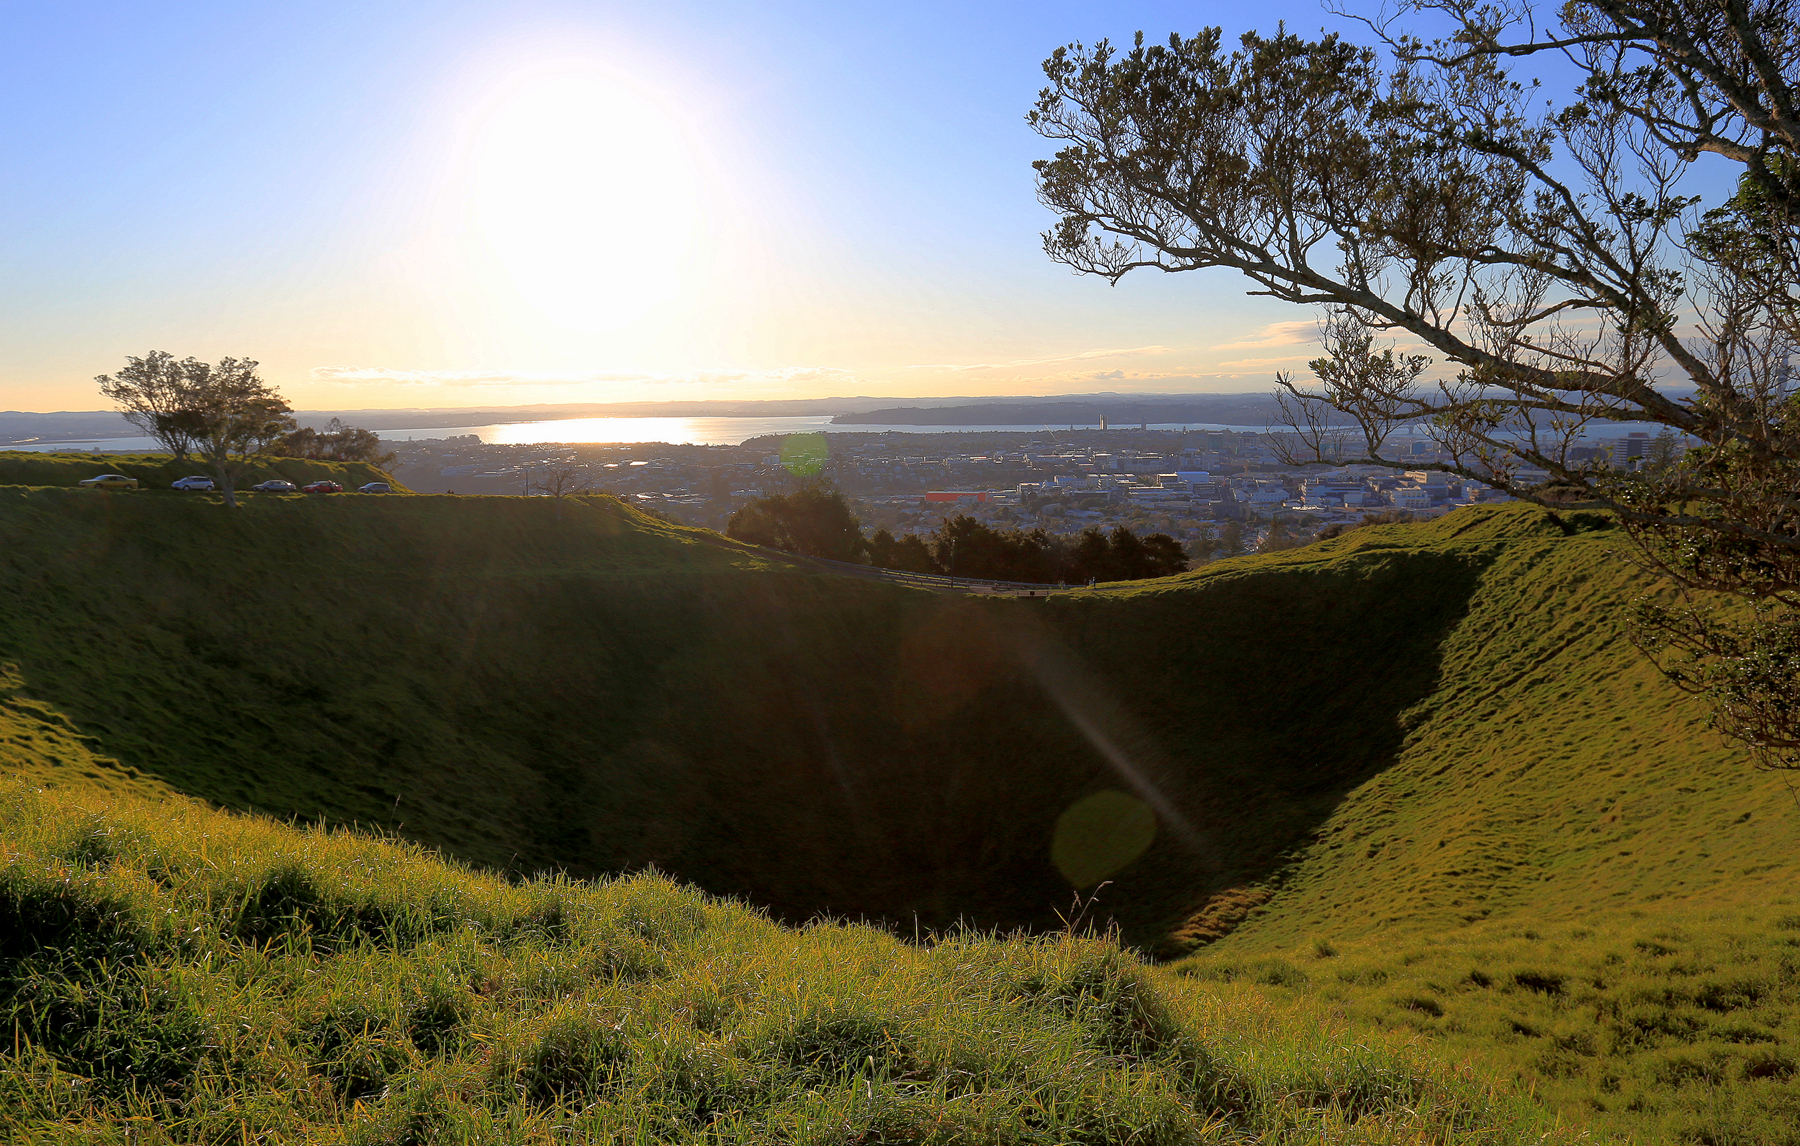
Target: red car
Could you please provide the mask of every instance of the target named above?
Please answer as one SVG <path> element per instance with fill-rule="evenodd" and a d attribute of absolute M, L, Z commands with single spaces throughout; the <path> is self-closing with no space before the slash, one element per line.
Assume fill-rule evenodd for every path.
<path fill-rule="evenodd" d="M 343 493 L 343 487 L 338 483 L 328 480 L 319 480 L 301 487 L 301 492 L 308 493 Z"/>

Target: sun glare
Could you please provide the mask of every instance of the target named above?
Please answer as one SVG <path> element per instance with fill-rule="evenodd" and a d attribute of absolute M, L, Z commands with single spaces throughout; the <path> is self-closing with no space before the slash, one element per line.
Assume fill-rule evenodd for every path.
<path fill-rule="evenodd" d="M 636 321 L 681 289 L 683 268 L 701 228 L 703 204 L 698 167 L 687 131 L 675 116 L 648 93 L 604 71 L 583 68 L 530 74 L 500 94 L 479 126 L 471 153 L 470 202 L 472 229 L 520 299 L 557 327 L 586 333 L 613 330 Z"/>

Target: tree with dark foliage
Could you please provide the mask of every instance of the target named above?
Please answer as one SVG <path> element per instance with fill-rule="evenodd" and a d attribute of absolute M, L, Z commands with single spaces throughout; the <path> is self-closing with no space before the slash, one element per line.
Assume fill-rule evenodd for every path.
<path fill-rule="evenodd" d="M 937 572 L 937 564 L 923 540 L 914 533 L 897 538 L 883 526 L 869 540 L 870 563 L 876 567 L 915 573 L 932 574 Z"/>
<path fill-rule="evenodd" d="M 1178 541 L 1162 533 L 1140 537 L 1122 525 L 1114 528 L 1110 535 L 1098 529 L 1086 529 L 1074 543 L 1041 529 L 997 531 L 967 515 L 958 514 L 946 519 L 927 541 L 911 535 L 896 541 L 885 529 L 870 544 L 872 562 L 876 566 L 970 578 L 1041 584 L 1131 580 L 1166 576 L 1186 571 L 1189 563 Z M 929 566 L 922 569 L 917 557 L 926 556 Z"/>
<path fill-rule="evenodd" d="M 306 427 L 296 427 L 272 445 L 270 451 L 274 455 L 319 460 L 366 463 L 385 469 L 391 467 L 397 457 L 395 453 L 383 450 L 380 438 L 370 430 L 346 425 L 338 418 L 332 417 L 322 432 Z"/>
<path fill-rule="evenodd" d="M 154 351 L 143 358 L 131 357 L 117 374 L 96 379 L 104 396 L 119 404 L 126 418 L 155 438 L 181 462 L 191 453 L 206 461 L 227 506 L 236 507 L 235 486 L 254 458 L 266 453 L 272 443 L 294 427 L 287 402 L 257 375 L 255 360 L 224 358 L 215 366 L 189 357 L 178 362 L 168 352 Z"/>
<path fill-rule="evenodd" d="M 856 563 L 864 558 L 868 544 L 862 536 L 860 523 L 841 493 L 817 482 L 809 483 L 790 494 L 774 494 L 755 499 L 733 513 L 727 524 L 726 534 L 735 539 L 802 555 Z"/>
<path fill-rule="evenodd" d="M 1049 81 L 1029 121 L 1060 150 L 1036 164 L 1040 199 L 1062 217 L 1044 239 L 1050 257 L 1113 282 L 1135 269 L 1233 268 L 1251 280 L 1251 293 L 1323 308 L 1323 350 L 1307 387 L 1281 375 L 1289 458 L 1444 470 L 1544 504 L 1597 506 L 1615 513 L 1640 562 L 1684 591 L 1679 605 L 1647 599 L 1638 610 L 1638 641 L 1676 684 L 1712 698 L 1720 728 L 1748 744 L 1761 765 L 1800 768 L 1800 290 L 1800 36 L 1792 0 L 1570 0 L 1544 22 L 1521 0 L 1414 0 L 1364 22 L 1374 43 L 1248 33 L 1230 50 L 1217 28 L 1155 44 L 1060 48 L 1044 65 Z M 1595 426 L 1650 421 L 1699 445 L 1634 471 L 1577 448 Z M 1539 53 L 1576 65 L 1580 82 L 1558 107 L 1514 71 Z M 1740 166 L 1735 194 L 1709 205 L 1691 194 L 1693 167 L 1708 155 Z M 1428 431 L 1446 460 L 1423 465 L 1390 452 L 1391 432 L 1408 424 Z M 1451 30 L 1427 41 L 1396 21 L 1423 11 Z M 1395 332 L 1424 343 L 1426 354 L 1397 353 L 1381 340 Z M 1549 473 L 1553 490 L 1520 474 L 1526 468 Z"/>

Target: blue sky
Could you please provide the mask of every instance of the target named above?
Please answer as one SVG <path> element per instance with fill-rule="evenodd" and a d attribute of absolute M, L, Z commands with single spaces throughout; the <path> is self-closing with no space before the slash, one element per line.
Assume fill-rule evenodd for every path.
<path fill-rule="evenodd" d="M 1339 26 L 1314 4 L 965 4 L 398 2 L 355 3 L 0 4 L 9 68 L 0 74 L 0 227 L 0 408 L 50 410 L 100 407 L 92 378 L 154 348 L 197 357 L 251 356 L 298 407 L 341 408 L 800 396 L 1260 390 L 1311 355 L 1311 314 L 1245 295 L 1232 273 L 1132 277 L 1116 289 L 1048 262 L 1037 237 L 1051 219 L 1033 198 L 1030 162 L 1051 150 L 1023 124 L 1049 51 L 1067 41 L 1193 30 Z"/>

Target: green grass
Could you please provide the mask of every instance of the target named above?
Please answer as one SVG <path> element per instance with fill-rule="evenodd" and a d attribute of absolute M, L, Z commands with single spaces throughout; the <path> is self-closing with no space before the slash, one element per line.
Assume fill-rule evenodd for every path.
<path fill-rule="evenodd" d="M 1800 1139 L 1800 923 L 1800 895 L 1766 908 L 1639 910 L 1584 926 L 1481 926 L 1464 933 L 1339 942 L 1321 939 L 1304 951 L 1268 951 L 1242 942 L 1181 964 L 1175 971 L 1202 983 L 1240 983 L 1260 997 L 1329 1006 L 1360 1028 L 1424 1036 L 1448 1052 L 1471 1055 L 1573 1123 L 1587 1122 L 1647 1142 L 1787 1144 Z"/>
<path fill-rule="evenodd" d="M 1181 1005 L 1261 1008 L 1386 1048 L 1412 1038 L 1500 1075 L 1567 1121 L 1647 1141 L 1793 1143 L 1797 1104 L 1794 949 L 1800 806 L 1780 776 L 1755 772 L 1631 649 L 1622 624 L 1629 600 L 1650 587 L 1624 558 L 1608 519 L 1519 506 L 1463 511 L 1432 524 L 1371 528 L 1286 554 L 1224 561 L 1181 577 L 1034 600 L 971 600 L 801 570 L 598 498 L 259 499 L 232 515 L 203 499 L 110 497 L 69 490 L 0 491 L 0 767 L 57 790 L 182 793 L 225 808 L 391 831 L 492 871 L 600 876 L 649 866 L 800 924 L 822 912 L 912 929 L 1055 927 L 1071 911 L 1068 873 L 1109 880 L 1081 918 L 1116 922 L 1137 949 L 1191 958 L 1148 980 Z M 1107 792 L 1130 793 L 1155 807 L 1154 839 L 1140 857 L 1142 808 Z"/>
<path fill-rule="evenodd" d="M 1752 771 L 1746 758 L 1704 727 L 1704 710 L 1669 691 L 1623 637 L 1622 607 L 1646 586 L 1602 529 L 1544 543 L 1533 537 L 1509 546 L 1442 647 L 1441 678 L 1429 698 L 1401 715 L 1406 737 L 1391 765 L 1351 791 L 1273 876 L 1240 890 L 1237 927 L 1177 970 L 1206 981 L 1238 981 L 1271 995 L 1337 1006 L 1356 1021 L 1422 1035 L 1487 1062 L 1566 1116 L 1659 1142 L 1800 1143 L 1800 1087 L 1793 1076 L 1800 1049 L 1800 805 L 1784 776 Z"/>
<path fill-rule="evenodd" d="M 220 814 L 190 803 L 10 787 L 0 797 L 0 1007 L 11 1035 L 0 1048 L 0 1132 L 9 1143 L 220 1143 L 903 1142 L 920 1143 L 1518 1143 L 1569 1140 L 1536 1108 L 1399 1044 L 1358 1042 L 1325 1016 L 1164 982 L 1105 937 L 1067 932 L 1033 939 L 963 933 L 918 947 L 866 926 L 823 921 L 795 931 L 650 873 L 592 885 L 551 878 L 511 884 L 433 859 L 415 847 Z"/>
<path fill-rule="evenodd" d="M 172 482 L 188 475 L 209 473 L 204 463 L 192 458 L 179 464 L 166 454 L 129 455 L 0 451 L 0 486 L 75 487 L 82 480 L 110 472 L 138 478 L 141 490 L 167 490 Z M 373 481 L 389 481 L 399 493 L 404 491 L 388 474 L 371 465 L 290 458 L 265 458 L 251 465 L 237 484 L 240 490 L 270 478 L 284 478 L 299 485 L 322 479 L 336 480 L 349 491 Z"/>

